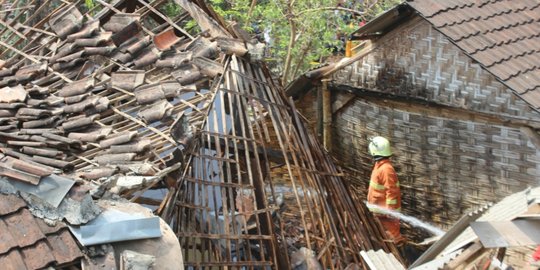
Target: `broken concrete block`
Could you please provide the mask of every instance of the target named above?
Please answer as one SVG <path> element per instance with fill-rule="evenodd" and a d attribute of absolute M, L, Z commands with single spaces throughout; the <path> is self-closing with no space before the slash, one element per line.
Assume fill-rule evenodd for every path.
<path fill-rule="evenodd" d="M 11 87 L 7 86 L 3 88 L 0 89 L 0 102 L 5 103 L 19 102 L 23 102 L 26 100 L 27 94 L 26 90 L 25 90 L 21 84 Z"/>
<path fill-rule="evenodd" d="M 120 268 L 122 270 L 143 270 L 152 269 L 155 262 L 155 256 L 144 254 L 129 250 L 126 250 L 121 253 Z"/>
<path fill-rule="evenodd" d="M 140 189 L 146 186 L 147 184 L 155 179 L 155 177 L 133 176 L 119 176 L 116 182 L 116 186 L 110 189 L 112 190 L 109 190 L 113 193 L 119 194 L 124 191 L 129 190 L 135 190 Z"/>

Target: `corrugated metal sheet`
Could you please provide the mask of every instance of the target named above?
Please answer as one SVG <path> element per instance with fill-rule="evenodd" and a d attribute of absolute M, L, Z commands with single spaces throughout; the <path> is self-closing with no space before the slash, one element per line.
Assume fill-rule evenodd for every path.
<path fill-rule="evenodd" d="M 430 270 L 439 269 L 443 268 L 445 264 L 449 262 L 459 255 L 463 250 L 461 249 L 456 251 L 455 251 L 443 256 L 441 256 L 433 260 L 414 268 L 411 268 L 411 270 Z"/>
<path fill-rule="evenodd" d="M 372 249 L 368 251 L 361 251 L 360 253 L 362 257 L 368 265 L 372 270 L 404 270 L 405 268 L 401 264 L 392 254 L 386 253 L 382 250 L 373 251 Z"/>
<path fill-rule="evenodd" d="M 161 237 L 159 221 L 159 217 L 155 216 L 151 217 L 146 217 L 142 215 L 110 209 L 100 214 L 97 218 L 79 227 L 70 227 L 70 230 L 83 246 L 89 246 L 99 244 L 117 242 L 131 240 Z"/>
<path fill-rule="evenodd" d="M 479 238 L 483 246 L 487 248 L 509 247 L 516 246 L 532 246 L 540 244 L 540 220 L 530 219 L 518 219 L 511 221 L 485 222 L 475 222 L 471 223 L 471 227 Z"/>
<path fill-rule="evenodd" d="M 532 189 L 528 189 L 511 195 L 505 198 L 501 201 L 490 208 L 483 216 L 478 219 L 478 221 L 509 221 L 526 212 L 528 208 L 528 202 L 532 200 L 540 200 L 540 186 Z M 469 227 L 452 242 L 441 254 L 448 254 L 460 248 L 464 245 L 476 239 L 477 237 L 473 230 Z"/>

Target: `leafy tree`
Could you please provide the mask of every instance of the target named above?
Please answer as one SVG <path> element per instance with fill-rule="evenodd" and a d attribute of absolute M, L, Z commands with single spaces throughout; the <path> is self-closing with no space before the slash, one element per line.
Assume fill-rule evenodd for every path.
<path fill-rule="evenodd" d="M 238 22 L 246 30 L 257 36 L 260 40 L 266 40 L 269 48 L 269 56 L 267 60 L 272 69 L 280 78 L 284 85 L 297 76 L 311 67 L 315 63 L 319 62 L 326 57 L 343 50 L 346 37 L 359 27 L 359 22 L 366 22 L 385 10 L 401 2 L 400 0 L 366 0 L 354 1 L 332 0 L 320 0 L 314 1 L 304 0 L 208 0 L 216 11 L 227 20 Z"/>
<path fill-rule="evenodd" d="M 401 2 L 403 0 L 355 0 L 351 1 L 339 0 L 207 0 L 217 13 L 228 21 L 239 23 L 244 29 L 253 34 L 260 40 L 267 42 L 267 62 L 276 76 L 285 85 L 300 74 L 331 55 L 344 51 L 346 37 L 359 27 L 361 22 L 367 22 L 378 14 Z M 172 1 L 167 1 L 162 10 L 169 16 L 173 17 L 181 13 L 181 8 Z M 92 10 L 95 6 L 94 0 L 84 0 L 85 6 Z M 195 22 L 191 20 L 183 27 L 194 30 Z"/>

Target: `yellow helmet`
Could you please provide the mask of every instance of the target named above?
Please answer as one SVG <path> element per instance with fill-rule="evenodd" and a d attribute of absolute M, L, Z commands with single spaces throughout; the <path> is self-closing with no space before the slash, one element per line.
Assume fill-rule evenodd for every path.
<path fill-rule="evenodd" d="M 368 148 L 371 155 L 374 156 L 388 157 L 392 155 L 392 152 L 390 146 L 390 142 L 386 138 L 379 136 L 375 136 L 377 137 L 370 138 Z"/>

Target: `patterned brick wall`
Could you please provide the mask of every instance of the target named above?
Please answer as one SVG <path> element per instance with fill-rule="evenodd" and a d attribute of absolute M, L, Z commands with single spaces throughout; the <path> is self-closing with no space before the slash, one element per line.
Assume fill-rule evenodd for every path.
<path fill-rule="evenodd" d="M 482 69 L 480 65 L 475 63 L 443 35 L 437 31 L 425 20 L 416 18 L 382 37 L 375 44 L 376 48 L 368 55 L 362 59 L 338 72 L 333 76 L 336 83 L 404 96 L 410 96 L 424 99 L 446 105 L 483 112 L 539 119 L 539 114 L 531 109 L 525 102 L 515 95 L 492 75 Z"/>
<path fill-rule="evenodd" d="M 528 186 L 538 186 L 540 177 L 540 152 L 519 129 L 496 125 L 429 116 L 397 109 L 382 107 L 378 104 L 358 99 L 334 116 L 333 133 L 334 143 L 332 151 L 345 167 L 355 169 L 354 183 L 367 189 L 372 163 L 371 157 L 367 154 L 367 137 L 378 135 L 387 136 L 392 142 L 395 155 L 392 159 L 397 171 L 403 190 L 404 212 L 441 225 L 449 225 L 456 221 L 464 212 L 487 202 L 495 202 L 512 193 L 523 190 Z"/>

